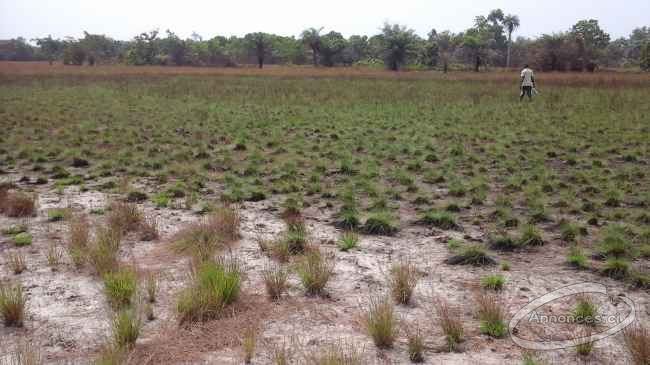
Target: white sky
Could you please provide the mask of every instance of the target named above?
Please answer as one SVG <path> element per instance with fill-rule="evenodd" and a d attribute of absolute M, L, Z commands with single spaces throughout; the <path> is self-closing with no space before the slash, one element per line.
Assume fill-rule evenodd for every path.
<path fill-rule="evenodd" d="M 285 35 L 299 35 L 302 30 L 309 27 L 325 27 L 325 31 L 336 30 L 347 36 L 354 34 L 374 35 L 385 20 L 407 25 L 423 37 L 430 29 L 462 31 L 471 26 L 476 15 L 487 15 L 490 9 L 500 8 L 506 13 L 519 14 L 522 25 L 515 35 L 533 36 L 568 29 L 579 19 L 598 18 L 602 27 L 615 38 L 628 35 L 634 28 L 650 24 L 650 0 L 527 0 L 501 0 L 483 1 L 461 0 L 442 1 L 428 0 L 324 0 L 317 1 L 283 0 L 211 0 L 177 1 L 161 0 L 114 0 L 104 1 L 82 0 L 0 0 L 0 40 L 22 36 L 28 39 L 50 35 L 54 37 L 81 36 L 83 30 L 126 40 L 141 32 L 157 28 L 162 32 L 169 28 L 183 38 L 195 31 L 206 39 L 218 35 L 242 35 L 249 32 L 262 31 Z"/>

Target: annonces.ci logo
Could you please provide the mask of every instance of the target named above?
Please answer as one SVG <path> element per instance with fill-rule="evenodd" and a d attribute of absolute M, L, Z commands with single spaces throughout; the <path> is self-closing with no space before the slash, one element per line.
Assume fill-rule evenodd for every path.
<path fill-rule="evenodd" d="M 531 340 L 520 337 L 520 332 L 514 330 L 523 321 L 537 324 L 548 325 L 555 323 L 573 323 L 577 319 L 571 315 L 555 315 L 551 316 L 540 314 L 537 310 L 546 305 L 563 298 L 582 295 L 595 294 L 607 295 L 607 288 L 604 284 L 586 282 L 567 286 L 548 293 L 532 301 L 515 313 L 509 324 L 509 330 L 512 340 L 519 346 L 526 349 L 543 351 L 569 348 L 584 344 L 596 342 L 616 334 L 632 324 L 636 318 L 636 312 L 634 302 L 629 298 L 625 296 L 618 297 L 630 310 L 624 318 L 619 314 L 606 316 L 602 315 L 595 316 L 591 320 L 598 324 L 606 325 L 606 329 L 580 337 L 560 340 Z"/>

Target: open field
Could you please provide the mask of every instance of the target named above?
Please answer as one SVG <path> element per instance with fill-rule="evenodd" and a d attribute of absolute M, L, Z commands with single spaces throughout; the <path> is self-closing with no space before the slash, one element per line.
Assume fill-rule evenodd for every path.
<path fill-rule="evenodd" d="M 21 283 L 28 304 L 23 325 L 0 326 L 0 362 L 28 339 L 47 363 L 87 363 L 103 355 L 134 363 L 240 363 L 254 342 L 253 364 L 275 364 L 283 354 L 296 364 L 406 364 L 420 334 L 426 364 L 521 364 L 528 355 L 544 363 L 636 364 L 622 333 L 596 343 L 589 355 L 577 355 L 574 348 L 527 354 L 509 339 L 506 322 L 518 310 L 537 297 L 570 284 L 592 281 L 607 285 L 609 295 L 591 298 L 602 313 L 619 313 L 621 295 L 635 301 L 637 321 L 647 328 L 650 322 L 650 77 L 638 74 L 539 74 L 540 95 L 531 103 L 518 103 L 517 73 L 388 73 L 380 70 L 271 67 L 262 70 L 242 68 L 73 67 L 0 63 L 0 258 L 0 283 L 9 288 Z M 143 319 L 137 343 L 116 345 L 114 317 L 154 310 L 155 320 Z M 368 331 L 368 309 L 394 307 L 395 341 L 380 341 Z M 477 312 L 488 292 L 504 311 L 505 334 Z M 539 340 L 562 337 L 591 326 L 576 324 L 545 332 L 522 326 L 518 336 Z M 332 346 L 354 356 L 358 362 L 319 362 L 324 351 Z M 442 330 L 446 305 L 464 329 L 457 339 Z M 569 298 L 546 305 L 545 312 L 571 313 L 581 298 Z M 229 283 L 239 289 L 210 299 L 204 283 Z M 152 281 L 157 282 L 156 301 L 148 301 Z"/>

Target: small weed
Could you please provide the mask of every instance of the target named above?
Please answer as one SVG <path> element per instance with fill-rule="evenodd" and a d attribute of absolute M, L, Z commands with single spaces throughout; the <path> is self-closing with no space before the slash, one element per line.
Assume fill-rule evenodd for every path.
<path fill-rule="evenodd" d="M 129 349 L 135 347 L 135 343 L 140 334 L 142 323 L 139 313 L 134 309 L 124 309 L 115 314 L 112 320 L 112 335 L 115 346 L 120 349 Z"/>
<path fill-rule="evenodd" d="M 567 263 L 572 266 L 579 269 L 584 269 L 588 267 L 588 259 L 584 254 L 579 246 L 573 245 L 569 250 L 567 257 Z"/>
<path fill-rule="evenodd" d="M 156 275 L 153 273 L 149 273 L 147 276 L 145 283 L 146 294 L 146 298 L 149 303 L 155 303 L 158 291 L 158 281 Z"/>
<path fill-rule="evenodd" d="M 502 271 L 510 271 L 511 269 L 511 263 L 507 261 L 503 261 L 500 266 Z"/>
<path fill-rule="evenodd" d="M 424 362 L 424 354 L 423 354 L 425 347 L 424 343 L 424 339 L 421 332 L 419 328 L 414 329 L 416 330 L 408 331 L 407 336 L 407 351 L 409 359 L 412 363 L 420 363 Z"/>
<path fill-rule="evenodd" d="M 47 256 L 47 260 L 48 266 L 49 266 L 54 270 L 60 264 L 62 257 L 62 253 L 61 251 L 55 243 L 51 243 L 48 247 Z"/>
<path fill-rule="evenodd" d="M 258 336 L 256 328 L 251 327 L 245 330 L 244 337 L 242 340 L 242 346 L 244 353 L 244 361 L 246 364 L 250 364 L 255 354 L 257 343 L 257 338 Z"/>
<path fill-rule="evenodd" d="M 598 307 L 589 296 L 585 295 L 581 295 L 577 297 L 577 303 L 572 314 L 576 318 L 576 322 L 582 324 L 586 324 L 592 326 L 596 324 L 596 316 L 598 312 Z"/>

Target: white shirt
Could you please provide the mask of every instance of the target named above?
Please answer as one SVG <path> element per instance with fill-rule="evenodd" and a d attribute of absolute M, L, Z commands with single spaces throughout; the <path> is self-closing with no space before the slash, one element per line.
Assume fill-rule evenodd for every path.
<path fill-rule="evenodd" d="M 532 70 L 528 68 L 526 68 L 522 70 L 521 74 L 522 82 L 522 86 L 533 86 L 533 82 L 534 74 Z"/>

